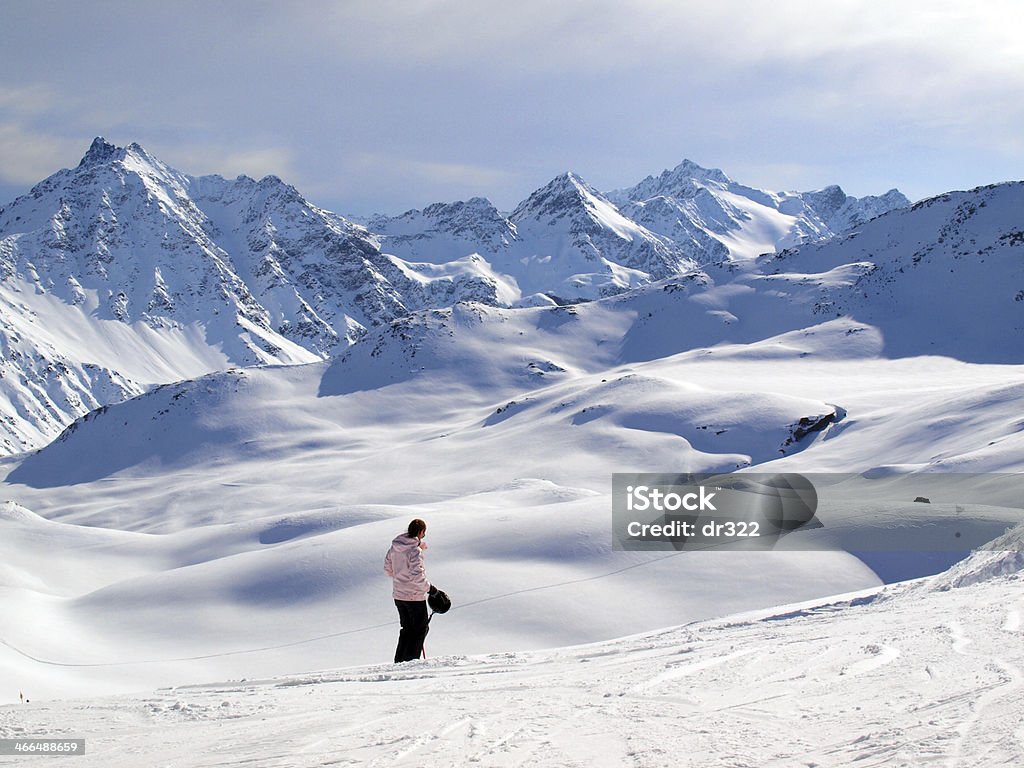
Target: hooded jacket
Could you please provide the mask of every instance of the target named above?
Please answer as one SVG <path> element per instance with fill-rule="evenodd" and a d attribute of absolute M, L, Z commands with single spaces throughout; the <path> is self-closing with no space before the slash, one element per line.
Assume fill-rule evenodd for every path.
<path fill-rule="evenodd" d="M 393 596 L 395 600 L 412 601 L 425 601 L 430 585 L 426 577 L 424 559 L 424 551 L 428 546 L 421 540 L 403 533 L 394 539 L 384 561 L 384 572 L 393 579 Z"/>

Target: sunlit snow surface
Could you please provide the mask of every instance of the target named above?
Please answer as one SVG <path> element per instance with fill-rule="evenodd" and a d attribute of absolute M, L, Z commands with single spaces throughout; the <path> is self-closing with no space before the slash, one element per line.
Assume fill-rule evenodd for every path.
<path fill-rule="evenodd" d="M 880 576 L 842 548 L 858 531 L 854 520 L 826 551 L 619 553 L 611 552 L 611 474 L 640 471 L 729 471 L 752 465 L 763 471 L 1011 471 L 1022 464 L 1017 393 L 1023 384 L 1017 367 L 927 357 L 888 361 L 841 342 L 850 326 L 842 321 L 755 344 L 700 349 L 645 361 L 624 362 L 632 313 L 598 304 L 569 311 L 462 308 L 422 319 L 330 363 L 231 371 L 166 387 L 91 416 L 41 452 L 7 464 L 5 492 L 20 504 L 3 507 L 1 548 L 5 605 L 27 620 L 5 623 L 0 653 L 11 700 L 25 687 L 38 699 L 385 662 L 394 650 L 395 613 L 381 565 L 386 544 L 414 516 L 428 520 L 428 573 L 459 605 L 430 635 L 431 656 L 510 652 L 590 642 L 732 613 L 877 586 Z M 907 499 L 915 514 L 892 530 L 907 541 L 904 578 L 937 570 L 921 538 L 946 512 Z M 992 539 L 1012 522 L 1014 512 L 973 510 L 956 523 L 964 551 Z M 826 430 L 792 443 L 792 425 L 839 407 L 846 416 Z M 891 523 L 871 514 L 859 523 L 870 531 Z"/>
<path fill-rule="evenodd" d="M 1022 582 L 1019 571 L 956 588 L 925 582 L 737 615 L 607 642 L 545 651 L 439 656 L 403 665 L 371 665 L 280 677 L 183 686 L 127 696 L 12 705 L 0 709 L 0 738 L 39 735 L 86 738 L 86 755 L 73 760 L 81 766 L 210 765 L 315 766 L 327 765 L 654 766 L 1006 766 L 1019 764 L 1024 748 L 1024 643 L 1021 636 Z M 459 617 L 457 613 L 437 619 L 436 634 L 451 632 Z"/>
<path fill-rule="evenodd" d="M 0 737 L 53 736 L 88 739 L 81 765 L 671 765 L 720 766 L 1013 765 L 1022 760 L 1020 536 L 935 578 L 881 591 L 882 583 L 934 574 L 1019 522 L 1019 499 L 1011 493 L 961 507 L 900 497 L 891 507 L 866 503 L 803 533 L 818 550 L 612 552 L 611 477 L 615 472 L 843 472 L 883 479 L 911 473 L 1014 473 L 1024 469 L 1021 235 L 1014 224 L 1024 186 L 1005 186 L 945 197 L 865 223 L 843 239 L 752 259 L 711 264 L 599 302 L 514 309 L 464 302 L 383 322 L 331 359 L 300 365 L 221 369 L 235 359 L 186 323 L 158 331 L 93 316 L 13 279 L 0 298 L 23 313 L 9 323 L 8 433 L 27 445 L 39 441 L 109 387 L 112 400 L 145 393 L 80 417 L 42 451 L 0 459 L 0 701 Z M 425 661 L 395 668 L 396 614 L 381 564 L 387 544 L 415 516 L 428 521 L 427 575 L 452 596 L 455 609 L 434 619 Z M 570 174 L 551 188 L 582 199 L 615 237 L 637 245 L 637 256 L 665 264 L 660 241 L 627 226 Z M 469 256 L 460 262 L 388 261 L 412 283 L 508 273 Z M 73 355 L 66 374 L 48 357 L 28 354 L 44 343 Z M 899 544 L 889 558 L 862 549 L 866 533 Z M 826 429 L 796 438 L 797 425 L 833 415 Z M 512 297 L 533 274 L 525 266 L 502 290 Z M 563 265 L 570 279 L 586 259 L 575 250 Z M 235 343 L 259 329 L 229 320 Z M 52 364 L 61 376 L 21 377 Z"/>

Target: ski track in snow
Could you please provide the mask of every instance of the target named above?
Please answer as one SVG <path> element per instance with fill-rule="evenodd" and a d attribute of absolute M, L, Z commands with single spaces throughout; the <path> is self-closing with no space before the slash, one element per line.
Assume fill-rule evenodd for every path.
<path fill-rule="evenodd" d="M 758 652 L 755 649 L 748 649 L 690 664 L 685 664 L 668 670 L 636 686 L 630 691 L 636 693 L 645 692 L 658 687 L 663 683 L 687 676 L 699 671 L 727 663 L 747 655 Z"/>
<path fill-rule="evenodd" d="M 948 764 L 950 768 L 956 768 L 962 765 L 965 745 L 973 736 L 979 722 L 983 717 L 987 720 L 1005 716 L 1006 707 L 1002 705 L 1003 700 L 1012 695 L 1020 688 L 1024 675 L 1019 667 L 999 656 L 982 652 L 975 653 L 970 650 L 973 641 L 958 622 L 952 622 L 949 627 L 953 641 L 952 646 L 953 652 L 965 657 L 985 662 L 985 668 L 989 671 L 999 671 L 1001 681 L 982 693 L 970 704 L 970 713 L 957 728 L 958 737 L 954 745 Z M 974 737 L 979 741 L 985 741 L 981 738 Z"/>
<path fill-rule="evenodd" d="M 901 655 L 901 651 L 897 648 L 892 646 L 872 646 L 868 651 L 874 656 L 855 663 L 842 671 L 842 674 L 858 675 L 873 671 L 893 662 Z"/>

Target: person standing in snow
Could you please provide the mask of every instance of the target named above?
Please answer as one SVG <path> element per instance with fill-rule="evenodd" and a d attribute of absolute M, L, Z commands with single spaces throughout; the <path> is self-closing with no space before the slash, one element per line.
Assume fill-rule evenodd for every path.
<path fill-rule="evenodd" d="M 415 519 L 409 523 L 407 532 L 399 535 L 394 539 L 384 561 L 384 572 L 393 579 L 393 596 L 399 615 L 401 627 L 394 662 L 398 663 L 418 659 L 423 651 L 423 644 L 428 629 L 427 594 L 433 595 L 438 590 L 427 581 L 424 559 L 426 525 L 423 520 Z"/>

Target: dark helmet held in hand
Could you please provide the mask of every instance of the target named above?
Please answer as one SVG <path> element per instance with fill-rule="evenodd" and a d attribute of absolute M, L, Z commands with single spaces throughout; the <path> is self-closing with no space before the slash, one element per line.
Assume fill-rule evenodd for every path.
<path fill-rule="evenodd" d="M 428 605 L 434 613 L 444 614 L 451 608 L 451 601 L 446 593 L 435 588 L 432 584 L 428 598 Z"/>

